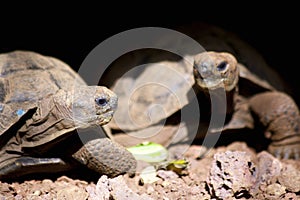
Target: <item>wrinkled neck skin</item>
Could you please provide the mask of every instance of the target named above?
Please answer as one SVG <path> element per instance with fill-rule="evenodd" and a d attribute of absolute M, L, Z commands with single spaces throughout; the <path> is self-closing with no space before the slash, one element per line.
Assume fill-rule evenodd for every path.
<path fill-rule="evenodd" d="M 238 94 L 238 88 L 237 86 L 231 90 L 226 92 L 227 109 L 227 114 L 232 114 L 234 111 L 235 100 Z"/>
<path fill-rule="evenodd" d="M 67 130 L 71 128 L 76 128 L 73 119 L 73 114 L 72 110 L 73 106 L 73 100 L 72 95 L 70 91 L 59 90 L 56 94 L 49 97 L 39 102 L 38 108 L 35 114 L 32 118 L 32 123 L 30 124 L 33 128 L 36 123 L 43 123 L 43 126 L 50 128 L 50 129 L 55 127 L 56 131 L 64 130 L 62 129 Z"/>
<path fill-rule="evenodd" d="M 202 92 L 204 92 L 207 99 L 208 98 L 210 101 L 212 105 L 213 103 L 214 108 L 211 109 L 214 109 L 221 114 L 232 114 L 234 110 L 234 103 L 236 96 L 238 93 L 238 88 L 237 86 L 232 89 L 233 90 L 227 91 L 223 88 L 219 88 L 212 90 L 205 89 L 201 88 Z"/>
<path fill-rule="evenodd" d="M 59 90 L 56 94 L 43 99 L 42 101 L 38 102 L 38 107 L 35 113 L 32 118 L 27 120 L 25 124 L 22 126 L 17 135 L 22 147 L 34 147 L 46 144 L 47 148 L 46 150 L 51 147 L 51 142 L 56 143 L 64 138 L 68 136 L 77 128 L 72 118 L 72 100 L 70 95 L 65 91 Z"/>

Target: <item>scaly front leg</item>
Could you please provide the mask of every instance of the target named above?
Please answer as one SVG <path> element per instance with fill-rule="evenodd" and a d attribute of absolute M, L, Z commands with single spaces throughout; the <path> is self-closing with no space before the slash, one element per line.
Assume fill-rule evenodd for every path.
<path fill-rule="evenodd" d="M 278 158 L 289 158 L 300 159 L 300 119 L 299 110 L 296 104 L 292 98 L 288 95 L 284 93 L 280 92 L 263 92 L 265 93 L 258 94 L 254 96 L 250 99 L 250 107 L 253 112 L 257 115 L 263 125 L 266 127 L 265 134 L 266 137 L 271 139 L 272 141 L 268 148 L 268 151 Z"/>
<path fill-rule="evenodd" d="M 135 172 L 137 163 L 133 155 L 122 146 L 117 143 L 113 142 L 107 138 L 98 138 L 87 142 L 76 152 L 71 156 L 75 159 L 89 168 L 101 174 L 105 174 L 111 177 L 118 176 L 116 175 L 127 173 L 132 176 Z"/>

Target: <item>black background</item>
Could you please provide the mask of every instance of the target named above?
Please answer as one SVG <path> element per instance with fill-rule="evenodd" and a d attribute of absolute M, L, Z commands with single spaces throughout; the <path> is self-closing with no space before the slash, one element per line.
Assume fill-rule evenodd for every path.
<path fill-rule="evenodd" d="M 70 65 L 76 70 L 80 67 L 81 63 L 91 50 L 104 40 L 116 34 L 126 30 L 139 27 L 154 26 L 169 28 L 179 25 L 195 22 L 204 22 L 213 24 L 234 32 L 260 52 L 269 64 L 279 72 L 292 89 L 292 94 L 300 106 L 300 94 L 297 89 L 300 84 L 300 76 L 298 70 L 300 68 L 299 43 L 299 18 L 296 10 L 297 6 L 287 4 L 269 5 L 263 6 L 256 3 L 245 3 L 233 7 L 228 5 L 222 5 L 212 2 L 211 5 L 205 5 L 198 1 L 198 5 L 189 3 L 179 4 L 175 7 L 163 6 L 159 4 L 143 2 L 140 8 L 128 9 L 116 2 L 114 6 L 94 5 L 90 5 L 74 11 L 71 7 L 61 8 L 58 6 L 48 10 L 44 10 L 47 6 L 30 10 L 24 9 L 19 11 L 6 9 L 10 11 L 2 17 L 2 23 L 0 31 L 0 53 L 6 52 L 18 49 L 31 50 L 47 55 L 56 57 L 64 61 Z M 151 8 L 147 5 L 152 4 Z M 72 11 L 72 14 L 67 12 Z"/>

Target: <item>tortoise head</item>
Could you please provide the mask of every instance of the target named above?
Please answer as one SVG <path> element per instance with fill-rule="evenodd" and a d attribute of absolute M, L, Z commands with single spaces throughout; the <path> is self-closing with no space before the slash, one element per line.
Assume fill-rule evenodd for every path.
<path fill-rule="evenodd" d="M 194 61 L 194 75 L 196 82 L 202 89 L 207 90 L 212 90 L 220 88 L 224 88 L 227 91 L 231 91 L 237 84 L 239 75 L 239 71 L 237 65 L 237 61 L 234 56 L 228 53 L 224 52 L 215 52 L 211 51 L 209 52 L 204 52 L 199 54 L 195 56 Z"/>
<path fill-rule="evenodd" d="M 79 128 L 86 128 L 91 126 L 100 125 L 104 125 L 110 122 L 117 107 L 118 99 L 116 94 L 109 89 L 103 86 L 78 86 L 80 87 L 75 87 L 73 91 L 66 91 L 60 90 L 54 97 L 54 102 L 56 109 L 51 110 L 58 113 L 59 118 L 66 119 L 70 122 L 75 123 L 75 126 Z"/>
<path fill-rule="evenodd" d="M 116 94 L 109 89 L 103 86 L 83 86 L 75 89 L 73 98 L 72 109 L 74 120 L 85 126 L 100 125 L 104 125 L 110 122 L 117 107 L 118 99 Z"/>

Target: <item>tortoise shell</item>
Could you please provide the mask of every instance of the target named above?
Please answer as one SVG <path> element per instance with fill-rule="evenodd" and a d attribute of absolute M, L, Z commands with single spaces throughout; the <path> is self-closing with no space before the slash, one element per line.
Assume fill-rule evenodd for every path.
<path fill-rule="evenodd" d="M 83 79 L 69 66 L 65 63 L 53 57 L 47 57 L 37 53 L 28 51 L 14 51 L 0 55 L 0 136 L 8 129 L 18 121 L 21 116 L 25 114 L 31 109 L 36 107 L 38 101 L 42 100 L 50 95 L 55 94 L 59 89 L 63 89 L 69 91 L 73 88 L 76 80 L 76 84 L 86 85 Z"/>

